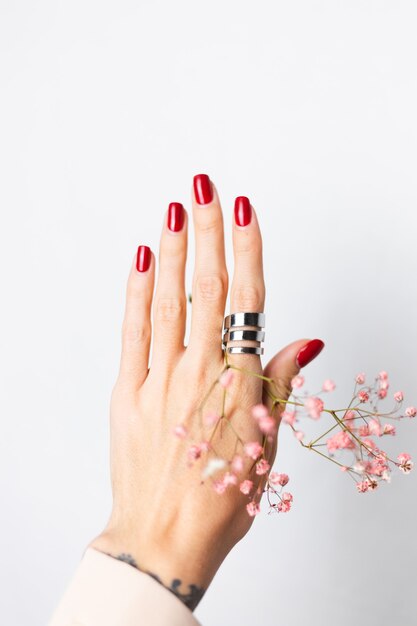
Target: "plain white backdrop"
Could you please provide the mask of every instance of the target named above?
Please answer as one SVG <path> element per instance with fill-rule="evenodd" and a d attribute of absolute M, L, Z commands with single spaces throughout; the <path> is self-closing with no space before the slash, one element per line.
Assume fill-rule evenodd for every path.
<path fill-rule="evenodd" d="M 117 369 L 125 284 L 133 253 L 140 242 L 156 250 L 164 212 L 169 201 L 189 202 L 193 174 L 207 171 L 215 182 L 223 200 L 229 260 L 233 198 L 247 194 L 257 209 L 263 231 L 267 288 L 267 360 L 281 346 L 299 337 L 321 337 L 327 348 L 305 371 L 308 387 L 313 389 L 327 376 L 337 381 L 333 407 L 345 405 L 355 373 L 389 370 L 393 391 L 402 388 L 410 405 L 417 402 L 417 297 L 416 293 L 417 159 L 416 4 L 402 0 L 220 1 L 0 0 L 0 28 L 1 382 L 1 622 L 8 626 L 45 625 L 89 541 L 103 528 L 110 506 L 108 459 L 108 401 Z M 250 534 L 229 555 L 195 614 L 205 626 L 258 623 L 268 626 L 416 624 L 417 475 L 400 476 L 373 494 L 356 494 L 350 480 L 330 464 L 303 451 L 283 427 L 276 469 L 290 473 L 295 503 L 290 515 L 258 517 Z M 404 422 L 390 450 L 417 455 L 417 421 Z M 191 237 L 187 285 L 191 284 L 193 242 Z"/>

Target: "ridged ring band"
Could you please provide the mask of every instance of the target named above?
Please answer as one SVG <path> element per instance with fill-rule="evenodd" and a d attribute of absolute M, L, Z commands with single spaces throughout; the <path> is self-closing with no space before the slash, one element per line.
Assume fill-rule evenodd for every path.
<path fill-rule="evenodd" d="M 239 346 L 228 346 L 226 349 L 227 352 L 231 354 L 252 354 L 263 355 L 264 351 L 265 350 L 261 347 Z"/>
<path fill-rule="evenodd" d="M 255 341 L 259 342 L 264 341 L 265 335 L 265 331 L 247 330 L 227 330 L 223 336 L 223 343 L 230 341 L 235 341 L 246 340 Z"/>
<path fill-rule="evenodd" d="M 224 322 L 224 327 L 226 331 L 233 327 L 240 326 L 251 326 L 261 328 L 265 327 L 265 313 L 247 312 L 238 312 L 226 316 Z"/>

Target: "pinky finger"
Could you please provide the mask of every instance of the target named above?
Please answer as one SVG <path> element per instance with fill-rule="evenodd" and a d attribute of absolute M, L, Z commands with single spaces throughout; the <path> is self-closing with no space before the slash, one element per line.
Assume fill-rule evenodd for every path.
<path fill-rule="evenodd" d="M 149 247 L 140 245 L 133 261 L 127 284 L 126 303 L 125 312 L 122 329 L 122 351 L 118 383 L 135 390 L 141 386 L 147 376 L 151 338 L 151 309 L 153 294 L 155 270 L 155 258 Z"/>

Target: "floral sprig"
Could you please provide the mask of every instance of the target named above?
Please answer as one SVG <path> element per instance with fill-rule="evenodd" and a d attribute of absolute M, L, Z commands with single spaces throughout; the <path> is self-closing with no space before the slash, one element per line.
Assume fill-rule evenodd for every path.
<path fill-rule="evenodd" d="M 203 460 L 202 481 L 210 480 L 214 491 L 221 495 L 234 486 L 248 499 L 246 510 L 251 517 L 260 513 L 260 498 L 265 492 L 270 512 L 289 512 L 293 501 L 292 494 L 283 490 L 289 480 L 288 474 L 271 471 L 271 453 L 280 422 L 291 428 L 300 445 L 336 465 L 353 479 L 358 492 L 362 493 L 375 490 L 381 482 L 390 482 L 392 469 L 399 468 L 403 474 L 409 474 L 413 467 L 411 456 L 405 452 L 392 459 L 379 443 L 385 437 L 396 436 L 396 426 L 391 422 L 416 417 L 417 410 L 413 405 L 402 409 L 404 399 L 402 390 L 393 393 L 394 407 L 386 413 L 379 409 L 380 402 L 388 398 L 389 381 L 387 372 L 382 371 L 367 385 L 365 373 L 359 373 L 356 377 L 351 399 L 347 407 L 339 409 L 327 409 L 321 396 L 333 391 L 337 385 L 327 378 L 318 392 L 313 395 L 303 391 L 305 381 L 302 375 L 295 376 L 291 382 L 291 390 L 287 399 L 280 397 L 278 381 L 227 363 L 198 408 L 202 432 L 212 429 L 207 439 L 200 437 L 187 448 L 188 465 L 192 466 L 196 461 Z M 251 417 L 256 424 L 261 440 L 245 441 L 237 431 L 225 409 L 227 395 L 233 384 L 235 370 L 262 379 L 266 393 L 271 401 L 271 410 L 263 404 L 257 404 L 251 408 Z M 332 423 L 323 433 L 306 444 L 305 435 L 298 425 L 302 419 L 318 422 L 326 415 L 330 416 Z M 234 438 L 234 449 L 232 455 L 228 458 L 218 452 L 214 443 L 216 434 L 221 438 L 223 429 L 227 429 Z M 217 385 L 222 389 L 222 406 L 218 412 L 205 411 L 206 404 Z M 174 428 L 174 434 L 181 439 L 196 439 L 183 423 Z"/>

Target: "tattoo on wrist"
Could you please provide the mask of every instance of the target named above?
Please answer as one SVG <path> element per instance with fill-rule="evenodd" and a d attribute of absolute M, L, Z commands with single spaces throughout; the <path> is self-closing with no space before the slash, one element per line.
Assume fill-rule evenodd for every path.
<path fill-rule="evenodd" d="M 178 598 L 192 611 L 195 609 L 206 591 L 205 589 L 194 584 L 189 584 L 188 587 L 189 591 L 186 593 L 181 592 L 179 588 L 181 587 L 182 583 L 181 579 L 173 579 L 170 586 L 165 585 L 156 574 L 140 568 L 131 554 L 122 553 L 116 556 L 108 554 L 110 556 L 124 562 L 141 571 L 149 575 L 159 583 L 174 594 Z"/>

